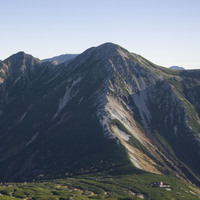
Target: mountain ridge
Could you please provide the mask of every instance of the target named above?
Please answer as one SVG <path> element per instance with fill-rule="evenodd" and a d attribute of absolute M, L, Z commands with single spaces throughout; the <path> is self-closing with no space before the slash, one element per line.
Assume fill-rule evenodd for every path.
<path fill-rule="evenodd" d="M 141 170 L 153 173 L 162 174 L 172 173 L 184 180 L 199 184 L 199 124 L 200 106 L 198 98 L 200 93 L 199 78 L 194 76 L 192 71 L 176 71 L 157 66 L 141 56 L 129 52 L 118 45 L 107 43 L 96 47 L 90 48 L 69 62 L 57 65 L 47 62 L 42 63 L 38 60 L 32 59 L 25 61 L 27 68 L 34 69 L 33 74 L 27 71 L 29 82 L 18 86 L 18 92 L 11 94 L 11 87 L 16 92 L 15 84 L 17 77 L 10 79 L 6 77 L 0 86 L 5 90 L 0 92 L 1 99 L 5 99 L 0 108 L 1 112 L 0 119 L 1 123 L 0 130 L 1 146 L 0 151 L 1 157 L 0 164 L 1 168 L 0 175 L 1 179 L 25 180 L 29 177 L 34 178 L 42 174 L 46 177 L 52 177 L 69 173 L 87 173 L 102 170 L 108 170 L 121 166 L 130 165 Z M 24 59 L 18 59 L 19 65 L 14 66 L 20 70 Z M 10 57 L 5 63 L 12 63 Z"/>

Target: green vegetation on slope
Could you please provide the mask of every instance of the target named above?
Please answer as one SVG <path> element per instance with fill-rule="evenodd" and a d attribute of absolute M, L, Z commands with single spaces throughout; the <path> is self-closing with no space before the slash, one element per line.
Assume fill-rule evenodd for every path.
<path fill-rule="evenodd" d="M 194 200 L 199 198 L 191 193 L 191 189 L 189 185 L 171 176 L 159 175 L 145 174 L 141 174 L 113 175 L 103 172 L 105 173 L 100 173 L 62 179 L 57 179 L 49 181 L 26 183 L 10 184 L 6 186 L 0 186 L 0 200 L 13 199 L 45 200 L 64 200 L 71 199 L 75 200 L 94 199 L 124 200 L 133 199 L 141 199 L 142 196 L 146 199 L 157 200 L 163 200 L 172 199 L 176 200 L 181 199 Z M 151 187 L 151 184 L 160 181 L 170 185 L 171 191 L 168 191 L 164 188 Z"/>

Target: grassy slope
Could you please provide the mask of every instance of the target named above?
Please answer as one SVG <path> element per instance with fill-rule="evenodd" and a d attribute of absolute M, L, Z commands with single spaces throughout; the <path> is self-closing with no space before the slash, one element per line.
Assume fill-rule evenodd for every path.
<path fill-rule="evenodd" d="M 142 195 L 147 199 L 155 200 L 180 199 L 194 200 L 199 198 L 191 193 L 191 189 L 188 184 L 184 183 L 177 179 L 170 176 L 160 175 L 154 175 L 146 173 L 144 174 L 113 175 L 110 173 L 99 173 L 85 176 L 74 177 L 62 179 L 59 179 L 48 181 L 35 182 L 31 183 L 11 184 L 8 186 L 0 186 L 0 192 L 1 194 L 0 199 L 6 200 L 7 199 L 21 199 L 44 200 L 61 200 L 70 199 L 71 196 L 73 200 L 85 199 L 126 199 L 140 199 L 139 196 Z M 151 183 L 161 181 L 167 184 L 170 184 L 172 191 L 168 191 L 163 188 L 155 188 L 151 187 Z"/>

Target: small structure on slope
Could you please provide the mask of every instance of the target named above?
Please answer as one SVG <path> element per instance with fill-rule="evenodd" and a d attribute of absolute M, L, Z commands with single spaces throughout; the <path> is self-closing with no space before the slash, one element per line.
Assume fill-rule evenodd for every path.
<path fill-rule="evenodd" d="M 155 182 L 150 185 L 153 187 L 165 188 L 167 191 L 171 191 L 172 190 L 170 185 L 166 184 L 165 184 L 162 182 Z"/>

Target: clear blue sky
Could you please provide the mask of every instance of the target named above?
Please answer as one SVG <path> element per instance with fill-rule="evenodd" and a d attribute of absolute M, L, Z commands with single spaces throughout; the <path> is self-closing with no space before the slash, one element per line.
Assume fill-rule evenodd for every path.
<path fill-rule="evenodd" d="M 4 59 L 9 56 L 19 51 L 23 51 L 41 59 L 50 57 L 66 53 L 80 53 L 92 46 L 96 46 L 106 42 L 113 42 L 122 46 L 130 51 L 141 55 L 157 64 L 168 67 L 172 65 L 195 68 L 196 67 L 200 68 L 200 0 L 0 0 L 0 59 Z"/>

